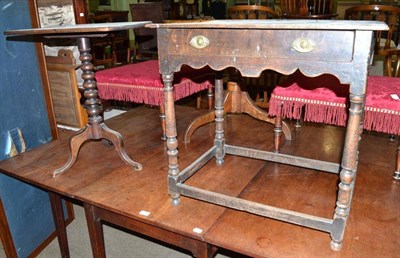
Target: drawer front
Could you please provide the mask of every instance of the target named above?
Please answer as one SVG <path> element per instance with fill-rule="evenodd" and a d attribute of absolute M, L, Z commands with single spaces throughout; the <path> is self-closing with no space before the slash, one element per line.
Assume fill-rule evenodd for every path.
<path fill-rule="evenodd" d="M 351 62 L 353 58 L 355 33 L 352 31 L 319 31 L 297 30 L 235 30 L 217 29 L 209 30 L 196 29 L 192 30 L 180 29 L 175 29 L 168 32 L 167 50 L 170 56 L 191 56 L 202 59 L 211 57 L 224 59 L 228 58 L 234 62 L 239 62 L 241 58 L 246 59 L 260 58 L 265 60 L 272 59 L 286 59 L 312 61 L 341 62 Z"/>

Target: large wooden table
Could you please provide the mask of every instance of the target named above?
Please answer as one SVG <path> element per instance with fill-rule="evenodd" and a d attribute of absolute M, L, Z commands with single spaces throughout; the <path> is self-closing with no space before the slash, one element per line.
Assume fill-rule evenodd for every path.
<path fill-rule="evenodd" d="M 48 190 L 50 193 L 63 256 L 68 256 L 65 228 L 61 219 L 60 197 L 64 196 L 82 201 L 85 207 L 94 257 L 105 256 L 101 225 L 102 219 L 190 250 L 195 256 L 204 257 L 212 255 L 215 251 L 214 245 L 230 249 L 253 256 L 286 255 L 291 251 L 306 249 L 302 251 L 320 255 L 324 240 L 320 232 L 308 231 L 286 224 L 277 226 L 267 221 L 267 217 L 331 233 L 333 250 L 341 249 L 345 226 L 349 216 L 358 165 L 362 165 L 362 161 L 358 159 L 360 128 L 372 34 L 372 30 L 385 30 L 387 25 L 377 22 L 275 21 L 255 22 L 227 22 L 218 21 L 208 23 L 174 24 L 153 25 L 158 28 L 161 72 L 165 83 L 167 120 L 167 150 L 154 131 L 158 131 L 158 119 L 156 115 L 150 121 L 148 112 L 140 111 L 115 118 L 112 128 L 124 134 L 127 152 L 143 165 L 143 171 L 136 172 L 121 162 L 116 155 L 113 148 L 106 148 L 96 141 L 90 141 L 81 145 L 80 157 L 69 171 L 61 177 L 54 178 L 52 172 L 66 160 L 68 146 L 66 142 L 54 142 L 9 160 L 0 163 L 1 172 Z M 326 143 L 319 145 L 321 152 L 306 158 L 309 148 L 304 148 L 314 137 L 309 137 L 293 154 L 285 155 L 266 151 L 272 142 L 260 137 L 270 130 L 263 125 L 240 119 L 224 125 L 222 105 L 222 80 L 216 80 L 216 125 L 214 145 L 206 128 L 199 128 L 203 135 L 188 145 L 179 147 L 179 164 L 186 169 L 181 172 L 178 166 L 178 132 L 185 126 L 175 109 L 172 96 L 172 84 L 173 74 L 183 62 L 197 68 L 208 64 L 217 71 L 233 64 L 243 75 L 256 77 L 265 68 L 288 74 L 298 69 L 311 76 L 327 72 L 335 75 L 344 83 L 350 83 L 350 115 L 343 145 L 336 141 L 330 144 L 330 148 L 343 150 L 341 166 L 335 160 L 321 161 Z M 273 173 L 286 175 L 288 170 L 285 164 L 296 165 L 295 173 L 305 173 L 294 181 L 290 187 L 299 191 L 289 191 L 295 199 L 286 204 L 269 193 L 274 193 L 281 197 L 282 193 L 279 189 L 263 189 L 267 179 L 265 160 L 280 163 L 273 165 Z M 308 174 L 307 170 L 321 170 L 333 173 L 316 176 L 318 184 L 329 186 L 336 184 L 338 169 L 341 168 L 338 194 L 319 189 L 316 199 L 322 207 L 316 209 L 312 193 L 313 180 L 300 184 Z M 281 243 L 285 236 L 291 236 L 296 242 L 290 250 L 271 249 L 271 243 Z M 393 232 L 377 219 L 370 226 L 376 236 Z M 336 196 L 336 209 L 331 211 L 324 197 Z M 174 207 L 167 195 L 166 183 L 173 202 L 182 204 Z M 352 243 L 342 254 L 351 254 Z M 196 115 L 192 112 L 183 122 L 187 122 Z M 365 227 L 361 219 L 352 223 Z M 85 50 L 82 58 L 90 61 Z M 305 245 L 308 238 L 312 243 L 312 247 Z M 215 156 L 217 163 L 207 162 Z M 354 232 L 366 232 L 363 228 Z M 303 195 L 310 197 L 304 202 Z M 232 134 L 231 129 L 239 130 Z M 224 144 L 226 139 L 231 145 Z M 306 207 L 299 208 L 299 203 Z"/>
<path fill-rule="evenodd" d="M 389 29 L 383 22 L 367 21 L 284 20 L 238 20 L 218 21 L 203 22 L 203 23 L 150 24 L 145 27 L 158 29 L 158 45 L 160 69 L 164 81 L 166 110 L 168 159 L 168 170 L 169 193 L 175 205 L 179 205 L 181 195 L 211 203 L 311 228 L 330 233 L 331 239 L 330 247 L 334 250 L 341 250 L 346 225 L 348 220 L 357 172 L 359 139 L 362 131 L 362 120 L 366 89 L 367 69 L 371 56 L 371 46 L 373 38 L 373 31 L 383 31 Z M 215 80 L 215 117 L 216 124 L 214 144 L 189 166 L 180 166 L 178 162 L 178 146 L 173 95 L 173 74 L 181 69 L 182 63 L 196 68 L 200 68 L 207 65 L 218 71 L 231 67 L 237 68 L 243 77 L 258 77 L 263 70 L 270 69 L 283 74 L 290 74 L 298 69 L 304 74 L 311 77 L 326 73 L 334 75 L 344 84 L 350 84 L 350 105 L 347 129 L 343 147 L 341 163 L 328 162 L 316 159 L 305 158 L 300 155 L 289 155 L 225 143 L 224 131 L 223 88 L 222 78 Z M 214 159 L 216 164 L 223 167 L 226 154 L 286 164 L 338 174 L 340 179 L 336 206 L 330 216 L 314 216 L 309 213 L 304 213 L 252 201 L 188 184 L 187 180 L 196 173 L 204 170 L 208 162 Z M 232 176 L 227 176 L 227 184 Z M 280 129 L 275 132 L 280 135 Z"/>
<path fill-rule="evenodd" d="M 391 179 L 393 155 L 397 144 L 389 142 L 386 136 L 364 135 L 361 143 L 358 181 L 349 224 L 346 230 L 345 243 L 341 252 L 334 252 L 328 247 L 329 235 L 313 230 L 196 200 L 182 196 L 180 206 L 173 206 L 167 192 L 167 161 L 165 143 L 159 139 L 159 110 L 140 107 L 105 122 L 109 127 L 120 132 L 124 137 L 127 153 L 136 157 L 137 161 L 143 163 L 143 170 L 138 172 L 125 165 L 112 147 L 105 147 L 102 142 L 90 141 L 83 145 L 81 154 L 75 165 L 64 175 L 54 178 L 51 172 L 63 163 L 68 156 L 68 137 L 39 147 L 0 163 L 0 172 L 49 191 L 58 223 L 58 235 L 62 248 L 63 257 L 68 257 L 67 239 L 58 203 L 60 197 L 84 204 L 94 257 L 105 257 L 105 252 L 101 223 L 106 221 L 188 250 L 196 257 L 212 257 L 213 246 L 228 249 L 254 257 L 396 257 L 400 241 L 398 219 L 400 215 L 399 203 L 400 185 Z M 330 216 L 336 200 L 337 175 L 321 173 L 313 170 L 229 155 L 224 166 L 217 166 L 212 162 L 206 165 L 206 170 L 188 179 L 191 185 L 259 202 L 311 213 L 316 216 Z M 303 126 L 293 142 L 282 146 L 283 152 L 321 158 L 334 162 L 340 160 L 341 140 L 344 135 L 344 129 L 339 127 Z M 226 119 L 225 138 L 234 144 L 269 150 L 274 150 L 273 125 L 257 120 L 246 115 L 229 115 Z M 214 125 L 210 124 L 197 129 L 191 143 L 180 147 L 180 164 L 186 166 L 192 162 L 213 143 Z M 192 118 L 201 113 L 193 108 L 176 106 L 178 140 L 182 140 L 185 128 Z M 315 144 L 307 149 L 302 147 L 311 141 Z M 151 212 L 148 216 L 143 211 Z M 87 229 L 82 228 L 83 235 Z"/>

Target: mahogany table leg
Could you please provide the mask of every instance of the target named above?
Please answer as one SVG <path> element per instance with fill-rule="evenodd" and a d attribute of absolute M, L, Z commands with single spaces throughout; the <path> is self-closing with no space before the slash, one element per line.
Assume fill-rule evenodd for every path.
<path fill-rule="evenodd" d="M 4 252 L 5 252 L 6 257 L 17 257 L 17 253 L 13 240 L 11 232 L 9 227 L 8 222 L 3 204 L 1 198 L 0 199 L 0 238 Z"/>
<path fill-rule="evenodd" d="M 268 123 L 275 124 L 275 119 L 268 116 L 266 112 L 258 107 L 251 99 L 247 92 L 241 91 L 240 86 L 236 82 L 230 81 L 228 84 L 228 88 L 224 100 L 223 105 L 225 114 L 230 113 L 245 113 L 257 119 L 264 121 Z M 211 122 L 215 121 L 215 116 L 214 111 L 211 111 L 197 118 L 191 122 L 185 131 L 184 140 L 185 143 L 190 143 L 191 137 L 195 130 L 201 126 Z M 291 133 L 289 126 L 284 122 L 282 122 L 282 129 L 284 133 L 286 140 L 292 140 Z"/>
<path fill-rule="evenodd" d="M 88 116 L 88 123 L 86 127 L 76 135 L 71 138 L 70 143 L 70 148 L 71 152 L 68 160 L 66 164 L 53 172 L 53 176 L 55 177 L 60 175 L 67 171 L 75 162 L 81 146 L 86 140 L 93 140 L 106 139 L 113 143 L 115 149 L 119 156 L 126 164 L 130 165 L 137 170 L 142 170 L 142 165 L 132 160 L 127 154 L 124 147 L 122 137 L 119 133 L 110 129 L 104 124 L 103 117 L 101 116 L 102 108 L 100 100 L 98 99 L 97 84 L 95 79 L 94 66 L 91 62 L 92 58 L 89 38 L 82 37 L 77 39 L 79 51 L 80 51 L 81 69 L 83 71 L 82 78 L 84 79 L 83 86 L 84 88 L 85 106 Z"/>
<path fill-rule="evenodd" d="M 129 157 L 125 150 L 124 144 L 123 143 L 123 139 L 121 134 L 115 131 L 110 129 L 103 123 L 102 123 L 98 126 L 100 127 L 102 132 L 102 137 L 100 138 L 106 139 L 112 142 L 114 146 L 115 150 L 122 160 L 127 164 L 131 166 L 135 169 L 138 170 L 142 170 L 142 166 L 141 164 L 134 161 Z"/>
<path fill-rule="evenodd" d="M 49 193 L 50 200 L 52 211 L 53 217 L 55 224 L 61 255 L 61 256 L 66 258 L 70 256 L 69 252 L 67 235 L 62 204 L 62 200 L 60 196 L 57 194 L 50 192 Z"/>
<path fill-rule="evenodd" d="M 217 252 L 218 248 L 207 243 L 203 242 L 198 242 L 197 245 L 196 252 L 192 252 L 193 256 L 197 258 L 210 258 L 214 257 L 216 252 Z"/>
<path fill-rule="evenodd" d="M 215 257 L 214 256 L 218 248 L 201 240 L 182 235 L 177 232 L 164 229 L 150 223 L 139 221 L 108 210 L 85 203 L 84 204 L 85 211 L 92 248 L 93 257 L 105 257 L 105 250 L 103 229 L 102 226 L 103 222 L 107 222 L 129 230 L 143 234 L 151 238 L 180 247 L 191 252 L 194 257 L 207 258 Z"/>
<path fill-rule="evenodd" d="M 90 127 L 86 126 L 83 130 L 79 131 L 77 135 L 72 136 L 70 139 L 70 152 L 69 158 L 66 164 L 60 168 L 56 169 L 53 173 L 53 177 L 60 175 L 69 169 L 75 162 L 76 161 L 80 146 L 89 138 L 88 134 L 90 133 Z"/>
<path fill-rule="evenodd" d="M 88 203 L 84 203 L 85 214 L 89 233 L 92 250 L 93 257 L 100 258 L 104 258 L 106 257 L 103 231 L 101 219 L 97 217 L 96 213 L 94 211 L 94 207 Z"/>

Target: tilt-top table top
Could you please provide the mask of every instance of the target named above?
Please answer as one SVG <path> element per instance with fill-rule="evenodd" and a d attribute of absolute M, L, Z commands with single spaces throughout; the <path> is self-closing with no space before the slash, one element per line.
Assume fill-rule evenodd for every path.
<path fill-rule="evenodd" d="M 9 30 L 4 32 L 5 35 L 15 36 L 22 35 L 50 35 L 54 36 L 55 34 L 60 35 L 66 34 L 71 38 L 71 34 L 90 33 L 105 33 L 113 31 L 133 29 L 142 27 L 147 24 L 152 23 L 149 21 L 142 21 L 140 22 L 124 22 L 106 23 L 84 24 L 71 25 L 63 26 L 40 28 L 25 29 L 15 30 Z M 77 35 L 77 37 L 82 37 L 82 35 Z"/>

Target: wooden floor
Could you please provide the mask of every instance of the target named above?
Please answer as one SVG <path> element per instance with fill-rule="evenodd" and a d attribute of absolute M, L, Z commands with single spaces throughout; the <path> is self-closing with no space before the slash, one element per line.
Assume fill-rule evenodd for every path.
<path fill-rule="evenodd" d="M 397 141 L 390 142 L 387 135 L 373 134 L 363 134 L 360 149 L 359 167 L 352 207 L 341 252 L 331 251 L 329 234 L 222 207 L 183 197 L 181 205 L 176 207 L 171 205 L 167 191 L 167 163 L 165 145 L 160 139 L 161 131 L 158 122 L 158 109 L 139 107 L 107 121 L 109 127 L 118 131 L 123 135 L 128 154 L 136 161 L 143 163 L 144 171 L 134 172 L 119 159 L 111 147 L 106 147 L 100 143 L 91 142 L 84 145 L 74 167 L 64 175 L 53 179 L 50 171 L 60 166 L 67 160 L 68 149 L 65 138 L 60 141 L 43 146 L 12 159 L 0 163 L 1 172 L 67 195 L 148 223 L 186 235 L 194 235 L 193 227 L 202 228 L 203 232 L 195 236 L 216 246 L 254 257 L 400 257 L 400 182 L 392 179 L 394 168 Z M 245 158 L 226 156 L 224 167 L 218 167 L 211 161 L 191 178 L 187 183 L 218 192 L 313 215 L 332 218 L 337 190 L 338 175 Z M 282 152 L 339 163 L 344 133 L 343 128 L 308 124 L 295 132 L 293 141 L 283 143 Z M 273 126 L 256 120 L 246 115 L 228 115 L 225 128 L 226 143 L 266 150 L 273 150 Z M 202 112 L 189 107 L 177 106 L 177 120 L 179 147 L 179 161 L 181 171 L 213 144 L 214 124 L 204 126 L 195 132 L 190 144 L 184 145 L 182 139 L 184 129 L 194 116 Z M 151 211 L 153 215 L 145 219 L 136 214 L 141 210 Z"/>

